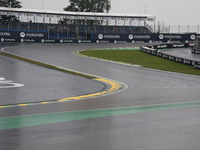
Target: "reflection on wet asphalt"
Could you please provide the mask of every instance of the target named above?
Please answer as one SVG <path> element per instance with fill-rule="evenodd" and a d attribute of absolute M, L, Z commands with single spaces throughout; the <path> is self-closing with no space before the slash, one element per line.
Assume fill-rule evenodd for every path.
<path fill-rule="evenodd" d="M 11 149 L 20 150 L 24 149 L 35 150 L 41 150 L 46 149 L 51 150 L 60 149 L 58 150 L 68 149 L 77 150 L 81 149 L 86 150 L 120 150 L 124 149 L 145 150 L 156 150 L 187 149 L 198 150 L 200 146 L 200 130 L 199 126 L 200 122 L 200 114 L 199 107 L 195 102 L 190 108 L 186 102 L 200 101 L 200 92 L 200 77 L 196 76 L 173 73 L 154 70 L 137 67 L 132 67 L 80 57 L 71 54 L 74 50 L 111 47 L 132 47 L 141 45 L 142 44 L 121 43 L 119 44 L 68 44 L 45 46 L 11 48 L 6 50 L 13 53 L 60 66 L 120 81 L 128 85 L 128 89 L 122 92 L 106 96 L 83 100 L 52 104 L 21 107 L 7 108 L 0 109 L 0 114 L 1 118 L 0 127 L 6 127 L 9 123 L 22 128 L 4 130 L 0 131 L 0 149 Z M 54 97 L 54 92 L 59 96 L 63 96 L 69 92 L 69 94 L 79 94 L 88 90 L 94 92 L 88 87 L 95 86 L 91 89 L 100 90 L 105 87 L 81 78 L 40 67 L 16 60 L 0 56 L 0 68 L 1 72 L 0 77 L 12 80 L 17 83 L 23 83 L 24 87 L 9 90 L 3 89 L 0 94 L 1 98 L 7 95 L 13 100 L 8 99 L 8 101 L 16 101 L 25 100 L 19 97 L 26 97 L 27 101 L 40 98 L 48 99 Z M 185 106 L 182 108 L 174 107 L 176 103 L 180 103 Z M 137 112 L 126 111 L 135 108 L 137 106 Z M 166 103 L 170 103 L 169 108 L 163 109 Z M 37 123 L 41 125 L 24 126 L 28 124 L 35 124 Z M 16 117 L 5 117 L 8 116 L 21 116 L 15 121 Z M 157 109 L 149 110 L 149 105 Z M 56 122 L 56 119 L 61 120 L 61 122 Z M 76 114 L 76 117 L 72 117 L 72 114 Z M 73 120 L 66 120 L 71 117 Z M 77 88 L 75 84 L 79 85 Z M 105 116 L 100 115 L 105 114 Z"/>

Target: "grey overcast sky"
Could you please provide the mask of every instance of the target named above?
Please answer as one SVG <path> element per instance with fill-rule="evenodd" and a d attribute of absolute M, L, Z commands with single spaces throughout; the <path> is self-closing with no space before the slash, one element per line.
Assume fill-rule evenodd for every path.
<path fill-rule="evenodd" d="M 146 13 L 149 14 L 156 15 L 156 22 L 161 21 L 161 22 L 165 22 L 165 25 L 200 25 L 200 0 L 111 0 L 111 5 L 112 7 L 110 12 L 113 13 L 127 13 L 144 14 L 145 12 L 145 7 L 146 9 Z M 18 0 L 22 3 L 23 8 L 28 9 L 37 9 L 42 10 L 42 1 L 44 2 L 44 10 L 49 10 L 62 11 L 64 7 L 68 6 L 69 4 L 69 0 Z"/>

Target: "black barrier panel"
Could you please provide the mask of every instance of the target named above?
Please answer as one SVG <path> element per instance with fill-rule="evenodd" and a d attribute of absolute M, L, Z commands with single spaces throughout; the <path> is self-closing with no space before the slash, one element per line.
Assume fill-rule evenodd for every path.
<path fill-rule="evenodd" d="M 190 34 L 130 34 L 98 34 L 94 33 L 91 39 L 85 40 L 81 40 L 81 43 L 92 43 L 90 42 L 99 43 L 125 43 L 129 42 L 136 43 L 142 43 L 146 42 L 150 43 L 155 42 L 170 42 L 169 37 L 171 37 L 171 41 L 183 42 L 188 41 L 193 41 L 193 40 L 196 36 L 200 36 L 200 35 Z M 48 31 L 40 32 L 19 31 L 10 31 L 0 30 L 0 37 L 1 41 L 15 41 L 13 40 L 18 41 L 18 39 L 29 39 L 27 42 L 30 42 L 30 39 L 38 40 L 38 39 L 42 40 L 48 40 Z M 173 45 L 165 47 L 167 45 L 163 44 L 159 45 L 161 47 L 157 47 L 160 49 L 164 48 L 181 47 L 181 46 L 180 42 L 179 44 Z M 72 43 L 72 40 L 76 43 L 79 40 L 73 40 L 68 39 L 69 40 L 68 42 L 66 38 L 64 42 L 64 39 L 63 42 L 61 41 L 60 42 L 56 40 L 56 42 L 60 43 Z M 151 44 L 147 47 L 152 48 L 153 48 Z M 63 39 L 58 39 L 58 40 L 62 40 Z"/>
<path fill-rule="evenodd" d="M 75 43 L 75 41 L 73 40 L 63 39 L 59 39 L 61 40 L 56 40 L 56 42 L 61 43 Z M 76 41 L 77 41 L 77 40 L 76 39 Z"/>
<path fill-rule="evenodd" d="M 169 44 L 160 44 L 158 45 L 154 45 L 153 48 L 156 49 L 164 49 L 169 48 Z"/>
<path fill-rule="evenodd" d="M 0 38 L 3 39 L 1 38 L 6 39 L 17 39 L 21 38 L 26 39 L 48 39 L 48 34 L 47 30 L 46 32 L 36 32 L 20 31 L 4 31 L 0 30 Z"/>
<path fill-rule="evenodd" d="M 200 54 L 200 50 L 196 50 L 196 54 Z"/>
<path fill-rule="evenodd" d="M 184 59 L 183 63 L 189 65 L 194 65 L 194 61 L 186 59 Z"/>
<path fill-rule="evenodd" d="M 32 39 L 20 39 L 20 42 L 29 42 L 33 43 L 37 41 L 38 40 Z"/>
<path fill-rule="evenodd" d="M 152 54 L 152 50 L 147 50 L 148 55 L 149 54 Z"/>
<path fill-rule="evenodd" d="M 163 57 L 163 53 L 157 52 L 157 56 L 162 57 Z"/>
<path fill-rule="evenodd" d="M 18 39 L 10 38 L 1 38 L 0 42 L 1 41 L 2 42 L 19 42 L 19 40 Z"/>
<path fill-rule="evenodd" d="M 184 59 L 182 58 L 177 57 L 176 60 L 176 62 L 183 63 L 184 63 Z"/>
<path fill-rule="evenodd" d="M 146 49 L 141 47 L 140 49 L 144 52 L 146 53 L 148 51 Z"/>
<path fill-rule="evenodd" d="M 148 45 L 148 47 L 153 47 L 155 49 L 160 49 L 173 48 L 182 48 L 189 47 L 189 43 L 175 43 L 169 44 L 165 43 L 167 44 L 152 45 Z"/>
<path fill-rule="evenodd" d="M 200 54 L 200 50 L 198 50 L 192 49 L 191 52 L 195 54 Z"/>
<path fill-rule="evenodd" d="M 93 42 L 98 43 L 110 43 L 110 41 L 108 40 L 96 40 Z"/>
<path fill-rule="evenodd" d="M 169 55 L 165 54 L 163 54 L 163 58 L 168 59 L 169 59 Z"/>
<path fill-rule="evenodd" d="M 194 68 L 196 69 L 200 69 L 200 62 L 195 61 L 194 64 Z"/>
<path fill-rule="evenodd" d="M 174 43 L 176 44 L 171 44 L 171 48 L 182 48 L 189 47 L 189 44 L 187 43 Z"/>
<path fill-rule="evenodd" d="M 189 65 L 194 66 L 194 68 L 196 68 L 200 69 L 200 62 L 198 62 L 191 60 L 181 58 L 165 54 L 158 52 L 155 50 L 148 48 L 153 46 L 149 45 L 148 46 L 147 48 L 146 46 L 146 53 L 147 53 L 151 54 L 156 55 L 157 52 L 157 56 L 167 59 L 181 63 Z M 168 46 L 169 45 L 172 47 L 180 47 L 178 48 L 182 47 L 186 47 L 190 45 L 186 43 L 187 44 L 179 43 L 178 45 L 176 44 L 164 44 Z M 145 47 L 141 47 L 141 50 L 145 52 Z M 155 46 L 153 47 L 159 47 L 159 45 Z M 164 45 L 163 43 L 162 46 Z M 177 46 L 174 46 L 175 45 Z"/>
<path fill-rule="evenodd" d="M 120 41 L 124 41 L 128 42 L 137 43 L 142 41 L 145 42 L 151 42 L 153 41 L 151 40 L 156 38 L 155 34 L 130 34 L 132 33 L 128 34 L 98 34 L 94 33 L 92 37 L 92 40 L 101 41 L 99 40 L 106 41 L 111 41 L 111 40 L 119 43 Z"/>
<path fill-rule="evenodd" d="M 191 52 L 192 53 L 196 53 L 196 50 L 192 49 Z"/>
<path fill-rule="evenodd" d="M 174 42 L 186 42 L 192 41 L 198 36 L 200 36 L 200 35 L 190 33 L 186 34 L 153 34 L 155 33 L 149 34 L 115 34 L 101 34 L 93 33 L 92 40 L 101 40 L 108 41 L 112 40 L 121 41 L 125 41 L 135 43 L 143 41 L 144 42 L 148 42 L 150 43 L 154 41 L 161 42 L 169 42 L 167 43 Z"/>
<path fill-rule="evenodd" d="M 169 55 L 169 60 L 176 61 L 176 57 L 172 56 Z"/>
<path fill-rule="evenodd" d="M 190 41 L 193 41 L 196 37 L 198 35 L 190 33 L 188 34 L 158 34 L 158 41 L 168 42 L 169 43 L 170 41 L 177 42 L 186 42 L 186 43 Z"/>
<path fill-rule="evenodd" d="M 157 51 L 155 49 L 153 52 L 152 50 L 152 55 L 156 55 L 157 57 Z"/>

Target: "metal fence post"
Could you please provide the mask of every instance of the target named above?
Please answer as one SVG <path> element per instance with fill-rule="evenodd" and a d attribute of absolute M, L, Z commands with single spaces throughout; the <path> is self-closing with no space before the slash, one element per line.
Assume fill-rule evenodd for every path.
<path fill-rule="evenodd" d="M 180 33 L 180 24 L 178 27 L 178 33 Z"/>
<path fill-rule="evenodd" d="M 59 25 L 57 25 L 57 39 L 59 39 Z"/>
<path fill-rule="evenodd" d="M 76 39 L 78 39 L 78 27 L 76 25 Z"/>
<path fill-rule="evenodd" d="M 69 28 L 67 24 L 67 39 L 69 39 L 69 35 L 68 32 Z"/>
<path fill-rule="evenodd" d="M 49 38 L 49 26 L 47 27 L 48 29 L 48 40 Z"/>

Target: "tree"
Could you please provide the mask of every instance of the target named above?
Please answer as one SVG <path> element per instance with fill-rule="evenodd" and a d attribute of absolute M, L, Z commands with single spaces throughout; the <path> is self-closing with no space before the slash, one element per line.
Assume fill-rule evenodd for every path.
<path fill-rule="evenodd" d="M 110 10 L 111 7 L 110 4 L 109 0 L 69 0 L 70 5 L 67 7 L 63 9 L 66 11 L 81 12 L 99 12 L 103 13 L 105 11 Z"/>
<path fill-rule="evenodd" d="M 0 0 L 0 7 L 4 7 L 15 8 L 22 8 L 21 4 L 22 3 L 16 0 Z M 18 22 L 19 21 L 17 17 L 15 16 L 11 16 L 3 15 L 1 16 L 0 17 L 0 21 L 11 21 Z"/>
<path fill-rule="evenodd" d="M 81 12 L 101 12 L 99 13 L 107 12 L 109 11 L 111 7 L 110 2 L 109 0 L 69 0 L 70 5 L 64 8 L 64 11 Z M 80 24 L 86 24 L 84 23 L 91 24 L 100 24 L 100 21 L 92 21 L 86 20 L 88 21 L 82 20 L 75 20 L 73 21 L 72 19 L 72 22 Z M 68 21 L 69 23 L 69 20 L 65 20 L 64 22 Z"/>
<path fill-rule="evenodd" d="M 0 7 L 5 7 L 18 8 L 22 8 L 21 4 L 22 3 L 16 0 L 0 0 Z"/>

